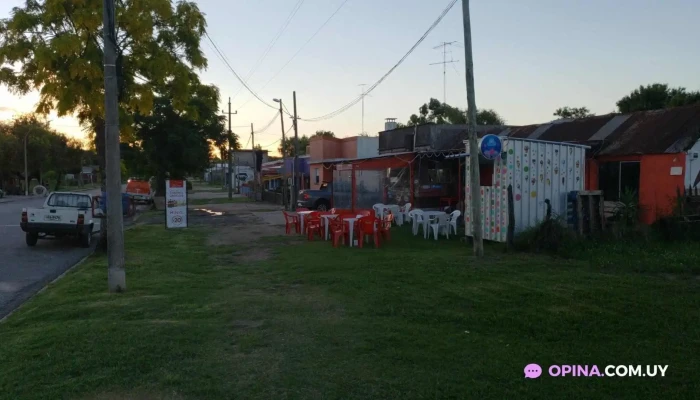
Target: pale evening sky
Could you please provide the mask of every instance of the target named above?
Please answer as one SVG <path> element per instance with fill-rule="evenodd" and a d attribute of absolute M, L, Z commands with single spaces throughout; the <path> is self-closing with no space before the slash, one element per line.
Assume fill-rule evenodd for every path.
<path fill-rule="evenodd" d="M 699 91 L 700 38 L 700 0 L 531 0 L 471 0 L 471 8 L 477 107 L 495 109 L 512 125 L 549 122 L 555 109 L 562 106 L 585 106 L 598 115 L 615 111 L 615 102 L 641 84 L 659 82 Z M 291 112 L 293 90 L 297 91 L 298 111 L 301 118 L 312 118 L 336 110 L 360 95 L 359 83 L 373 84 L 416 42 L 447 5 L 450 0 L 349 0 L 325 27 L 270 84 L 263 86 L 329 17 L 344 0 L 306 0 L 248 83 L 267 101 L 281 97 Z M 461 0 L 415 52 L 365 100 L 365 130 L 372 135 L 383 129 L 384 118 L 394 117 L 403 122 L 431 97 L 443 99 L 442 66 L 428 65 L 442 60 L 442 52 L 432 48 L 442 42 L 458 41 L 447 57 L 460 61 L 447 66 L 447 103 L 466 108 Z M 196 1 L 207 18 L 209 33 L 240 75 L 246 76 L 294 8 L 297 0 Z M 206 40 L 201 44 L 209 60 L 209 68 L 201 73 L 204 82 L 216 84 L 221 90 L 223 110 L 229 96 L 233 96 L 234 126 L 265 125 L 276 112 L 261 104 L 243 89 Z M 340 138 L 362 132 L 360 103 L 334 119 L 314 123 L 299 121 L 299 134 L 312 134 L 317 130 L 333 130 Z M 39 96 L 16 97 L 0 86 L 0 118 L 10 118 L 13 112 L 31 112 Z M 269 130 L 256 136 L 256 142 L 275 150 L 280 133 L 279 120 Z M 82 138 L 83 134 L 72 118 L 54 119 L 55 129 Z M 12 7 L 24 3 L 18 0 L 2 1 L 0 16 L 7 17 Z M 246 145 L 249 128 L 236 128 Z"/>

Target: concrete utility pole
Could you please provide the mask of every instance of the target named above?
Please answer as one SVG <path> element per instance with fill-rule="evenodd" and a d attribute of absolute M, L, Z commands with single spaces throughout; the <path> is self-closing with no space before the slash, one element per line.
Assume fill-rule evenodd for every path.
<path fill-rule="evenodd" d="M 231 127 L 231 121 L 232 115 L 236 115 L 237 111 L 232 113 L 231 108 L 231 99 L 229 96 L 228 107 L 228 169 L 228 180 L 227 184 L 228 188 L 228 198 L 232 200 L 233 188 L 233 145 L 232 147 L 233 137 Z"/>
<path fill-rule="evenodd" d="M 299 151 L 298 146 L 298 122 L 296 98 L 296 93 L 297 92 L 293 91 L 293 106 L 294 116 L 293 120 L 294 134 L 295 135 L 294 142 L 294 164 L 292 168 L 293 172 L 292 195 L 292 210 L 296 210 L 297 198 L 298 194 L 297 185 L 297 181 L 298 155 Z"/>
<path fill-rule="evenodd" d="M 279 112 L 280 110 L 280 116 L 282 135 L 281 149 L 282 161 L 281 171 L 282 181 L 282 199 L 285 210 L 288 210 L 288 197 L 286 171 L 286 143 L 284 123 L 283 106 L 282 99 L 272 99 L 280 104 Z"/>
<path fill-rule="evenodd" d="M 474 252 L 475 256 L 480 257 L 484 255 L 483 242 L 483 234 L 482 219 L 480 214 L 481 206 L 479 159 L 479 152 L 477 140 L 476 123 L 476 108 L 474 82 L 472 47 L 470 19 L 469 4 L 469 0 L 462 0 L 463 14 L 465 58 L 466 81 L 468 106 L 468 132 L 470 152 L 470 161 L 471 215 L 471 220 L 473 227 L 473 238 Z M 465 214 L 470 213 L 466 209 Z"/>
<path fill-rule="evenodd" d="M 103 30 L 104 52 L 103 56 L 105 91 L 105 147 L 107 214 L 108 268 L 108 286 L 110 292 L 119 292 L 126 289 L 124 264 L 125 262 L 124 251 L 123 218 L 121 192 L 120 145 L 117 73 L 116 68 L 116 44 L 114 0 L 103 0 Z"/>
<path fill-rule="evenodd" d="M 450 46 L 455 43 L 454 41 L 452 42 L 443 42 L 439 45 L 433 48 L 436 49 L 442 47 L 443 55 L 443 62 L 433 63 L 429 65 L 436 65 L 443 64 L 443 103 L 446 103 L 446 65 L 452 63 L 458 62 L 460 60 L 453 60 L 447 61 L 446 58 L 447 50 L 447 46 Z"/>

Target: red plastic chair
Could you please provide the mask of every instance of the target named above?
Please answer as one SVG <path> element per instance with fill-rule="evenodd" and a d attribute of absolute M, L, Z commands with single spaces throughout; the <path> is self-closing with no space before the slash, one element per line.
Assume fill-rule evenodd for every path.
<path fill-rule="evenodd" d="M 361 215 L 365 217 L 370 216 L 374 217 L 374 211 L 368 210 L 359 210 L 357 214 L 357 215 Z"/>
<path fill-rule="evenodd" d="M 292 215 L 284 211 L 283 212 L 285 219 L 285 228 L 286 234 L 290 234 L 291 232 L 291 227 L 293 226 L 295 227 L 295 231 L 298 235 L 299 234 L 301 229 L 300 222 L 298 215 Z"/>
<path fill-rule="evenodd" d="M 392 224 L 394 220 L 394 215 L 390 212 L 381 220 L 379 220 L 379 230 L 378 228 L 379 233 L 385 240 L 390 241 L 390 232 Z"/>
<path fill-rule="evenodd" d="M 375 228 L 377 219 L 371 216 L 367 216 L 362 218 L 358 220 L 357 232 L 358 238 L 358 243 L 360 248 L 364 247 L 363 246 L 364 238 L 367 236 L 371 236 L 374 241 L 375 248 L 380 248 L 379 239 L 379 234 Z"/>
<path fill-rule="evenodd" d="M 341 240 L 345 237 L 344 227 L 344 223 L 338 218 L 329 221 L 329 232 L 331 236 L 333 247 L 337 248 Z"/>
<path fill-rule="evenodd" d="M 297 208 L 296 211 L 311 211 L 307 208 Z"/>
<path fill-rule="evenodd" d="M 337 214 L 337 209 L 335 208 L 331 208 L 329 212 L 331 213 L 329 214 Z"/>
<path fill-rule="evenodd" d="M 308 240 L 313 241 L 314 234 L 318 234 L 318 236 L 322 239 L 324 238 L 321 218 L 317 215 L 312 215 L 315 213 L 310 213 L 305 222 L 305 229 L 307 234 Z"/>

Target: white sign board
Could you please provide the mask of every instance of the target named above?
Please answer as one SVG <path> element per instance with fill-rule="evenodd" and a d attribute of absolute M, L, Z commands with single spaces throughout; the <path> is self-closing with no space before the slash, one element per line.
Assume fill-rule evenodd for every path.
<path fill-rule="evenodd" d="M 166 180 L 166 228 L 184 228 L 188 226 L 187 215 L 187 199 L 186 180 Z"/>

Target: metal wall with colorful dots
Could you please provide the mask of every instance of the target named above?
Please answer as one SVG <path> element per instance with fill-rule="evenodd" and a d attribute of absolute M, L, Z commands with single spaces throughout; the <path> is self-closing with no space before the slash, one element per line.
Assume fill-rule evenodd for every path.
<path fill-rule="evenodd" d="M 554 217 L 566 218 L 567 206 L 566 202 L 567 194 L 571 191 L 584 190 L 585 174 L 585 153 L 587 146 L 544 141 L 510 138 L 503 138 L 503 151 L 494 164 L 493 186 L 482 186 L 480 190 L 482 198 L 481 213 L 484 239 L 501 242 L 505 242 L 508 228 L 508 204 L 507 187 L 512 184 L 515 216 L 515 234 L 541 222 L 546 217 L 546 207 L 545 200 L 550 200 Z M 467 161 L 465 175 L 465 219 L 467 236 L 471 236 L 473 229 L 471 221 L 470 163 Z M 469 153 L 469 144 L 465 152 Z"/>

